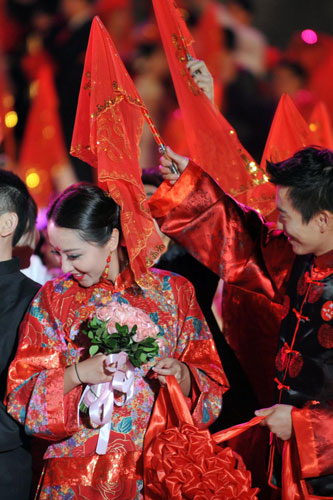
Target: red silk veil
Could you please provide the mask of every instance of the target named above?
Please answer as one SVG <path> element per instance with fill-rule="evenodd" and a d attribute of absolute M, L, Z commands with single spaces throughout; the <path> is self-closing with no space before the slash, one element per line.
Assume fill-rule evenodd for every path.
<path fill-rule="evenodd" d="M 293 101 L 288 94 L 282 94 L 274 116 L 266 143 L 261 162 L 261 169 L 266 170 L 266 160 L 274 162 L 282 161 L 293 155 L 300 149 L 313 144 L 315 140 L 314 136 L 305 120 L 297 109 Z M 275 187 L 269 183 L 268 184 L 260 185 L 247 193 L 247 204 L 261 211 L 267 217 L 274 219 L 273 213 L 275 209 Z"/>
<path fill-rule="evenodd" d="M 205 171 L 226 191 L 236 197 L 264 181 L 264 174 L 255 163 L 249 154 L 240 143 L 234 130 L 196 84 L 190 75 L 186 67 L 188 55 L 196 58 L 192 45 L 193 41 L 179 10 L 176 6 L 174 0 L 153 0 L 153 4 L 157 21 L 182 115 L 191 158 Z"/>
<path fill-rule="evenodd" d="M 195 41 L 194 42 L 197 54 L 199 58 L 205 61 L 210 72 L 215 80 L 219 78 L 219 74 L 221 70 L 221 54 L 223 54 L 224 48 L 224 39 L 222 30 L 218 20 L 218 4 L 214 1 L 210 1 L 206 5 L 197 25 L 194 32 Z"/>
<path fill-rule="evenodd" d="M 313 143 L 314 140 L 309 127 L 305 120 L 299 112 L 290 96 L 285 93 L 281 97 L 275 113 L 263 154 L 261 164 L 262 168 L 265 168 L 266 159 L 274 162 L 281 161 L 293 155 L 296 151 Z"/>
<path fill-rule="evenodd" d="M 326 104 L 323 101 L 319 101 L 315 106 L 311 114 L 309 127 L 312 132 L 314 136 L 314 144 L 316 144 L 326 148 L 333 149 L 333 137 L 332 124 Z"/>
<path fill-rule="evenodd" d="M 134 85 L 123 64 L 108 32 L 98 17 L 94 17 L 92 25 L 86 55 L 71 146 L 71 154 L 90 164 L 98 170 L 98 180 L 102 187 L 107 189 L 110 195 L 121 208 L 121 223 L 123 240 L 127 248 L 130 264 L 135 279 L 138 283 L 143 275 L 159 256 L 164 247 L 155 227 L 147 202 L 141 178 L 139 163 L 139 143 L 146 109 Z"/>
<path fill-rule="evenodd" d="M 223 83 L 221 77 L 220 77 L 222 69 L 222 60 L 225 49 L 224 46 L 224 37 L 218 18 L 218 5 L 215 1 L 211 1 L 206 5 L 194 32 L 196 53 L 199 58 L 200 59 L 204 60 L 208 68 L 214 79 L 214 95 L 216 106 L 220 109 L 222 109 L 223 99 Z"/>

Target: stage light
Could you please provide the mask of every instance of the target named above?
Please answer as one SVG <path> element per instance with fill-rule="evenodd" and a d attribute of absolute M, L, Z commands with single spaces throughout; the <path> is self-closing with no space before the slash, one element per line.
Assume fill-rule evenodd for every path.
<path fill-rule="evenodd" d="M 18 117 L 16 112 L 15 111 L 11 111 L 5 114 L 5 124 L 7 128 L 12 128 L 16 126 L 18 122 Z"/>
<path fill-rule="evenodd" d="M 302 31 L 301 36 L 302 40 L 306 43 L 311 45 L 316 43 L 318 39 L 316 32 L 310 29 L 307 29 Z"/>
<path fill-rule="evenodd" d="M 31 172 L 27 174 L 26 179 L 26 183 L 29 188 L 32 189 L 36 188 L 40 183 L 40 177 L 37 172 Z"/>

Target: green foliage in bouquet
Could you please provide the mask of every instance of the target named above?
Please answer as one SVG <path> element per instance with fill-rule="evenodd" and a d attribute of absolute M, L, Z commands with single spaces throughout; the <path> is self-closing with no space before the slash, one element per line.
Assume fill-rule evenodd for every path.
<path fill-rule="evenodd" d="M 130 331 L 127 325 L 122 326 L 118 323 L 115 324 L 117 331 L 110 334 L 107 329 L 107 325 L 104 321 L 100 320 L 96 316 L 92 319 L 87 321 L 82 329 L 82 333 L 88 336 L 91 344 L 88 353 L 92 356 L 100 352 L 104 354 L 110 354 L 122 352 L 126 352 L 130 361 L 134 366 L 139 367 L 149 361 L 157 355 L 159 351 L 159 346 L 155 338 L 148 337 L 139 342 L 134 342 L 133 337 L 137 331 L 137 327 L 135 324 Z"/>

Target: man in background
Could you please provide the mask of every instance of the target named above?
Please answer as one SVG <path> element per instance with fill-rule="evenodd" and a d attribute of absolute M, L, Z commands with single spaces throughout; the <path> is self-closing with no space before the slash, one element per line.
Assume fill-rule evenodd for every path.
<path fill-rule="evenodd" d="M 28 439 L 22 427 L 8 415 L 3 399 L 6 391 L 6 383 L 8 367 L 14 356 L 17 346 L 19 326 L 30 302 L 38 290 L 40 286 L 19 271 L 19 260 L 13 257 L 13 248 L 19 240 L 27 228 L 27 217 L 30 212 L 30 206 L 33 202 L 25 184 L 14 174 L 4 170 L 0 170 L 0 354 L 0 467 L 0 500 L 28 500 L 30 495 L 31 477 L 31 458 Z"/>

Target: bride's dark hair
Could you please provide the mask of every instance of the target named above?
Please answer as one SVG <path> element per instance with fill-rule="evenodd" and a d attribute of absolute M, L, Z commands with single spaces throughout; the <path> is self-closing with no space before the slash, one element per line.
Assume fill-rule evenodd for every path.
<path fill-rule="evenodd" d="M 95 243 L 101 246 L 105 244 L 111 236 L 113 229 L 116 228 L 120 231 L 120 208 L 108 194 L 99 187 L 89 183 L 82 182 L 72 185 L 59 194 L 49 207 L 47 214 L 48 220 L 52 220 L 57 226 L 65 228 L 77 230 L 83 240 Z"/>

